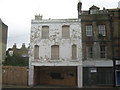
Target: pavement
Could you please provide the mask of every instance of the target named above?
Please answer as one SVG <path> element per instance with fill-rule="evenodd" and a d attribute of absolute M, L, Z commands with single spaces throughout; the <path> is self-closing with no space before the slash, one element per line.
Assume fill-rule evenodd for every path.
<path fill-rule="evenodd" d="M 94 87 L 96 86 L 90 87 L 84 87 L 82 88 L 72 87 L 58 86 L 45 86 L 47 85 L 43 86 L 45 85 L 31 87 L 30 86 L 26 86 L 14 85 L 2 85 L 3 90 L 6 89 L 12 88 L 13 89 L 20 89 L 18 88 L 23 89 L 33 89 L 46 90 L 120 90 L 120 87 Z"/>

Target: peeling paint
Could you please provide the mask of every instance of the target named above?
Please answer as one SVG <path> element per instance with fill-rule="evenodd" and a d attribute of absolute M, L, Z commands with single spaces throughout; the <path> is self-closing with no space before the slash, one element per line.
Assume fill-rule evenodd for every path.
<path fill-rule="evenodd" d="M 75 62 L 81 62 L 82 60 L 82 51 L 81 34 L 81 29 L 80 20 L 76 19 L 55 19 L 57 20 L 53 19 L 49 19 L 51 20 L 42 20 L 36 21 L 38 20 L 32 20 L 31 28 L 30 43 L 30 61 L 34 61 L 35 63 L 34 56 L 34 45 L 39 45 L 40 49 L 39 50 L 40 53 L 38 61 L 43 62 L 47 64 L 48 63 L 53 62 L 51 59 L 51 46 L 54 45 L 59 45 L 59 61 L 67 65 L 67 64 L 72 62 L 69 62 L 74 60 L 72 60 L 72 46 L 73 44 L 77 45 L 77 59 L 73 61 L 77 61 Z M 70 37 L 68 38 L 62 38 L 62 26 L 65 25 L 69 25 L 70 27 Z M 42 30 L 42 26 L 49 26 L 49 37 L 45 39 L 43 39 L 41 34 Z M 56 62 L 58 62 L 58 60 L 53 61 Z"/>

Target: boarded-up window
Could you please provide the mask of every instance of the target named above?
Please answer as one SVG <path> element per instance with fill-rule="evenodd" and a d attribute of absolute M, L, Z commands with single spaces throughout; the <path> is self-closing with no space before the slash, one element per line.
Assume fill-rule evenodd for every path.
<path fill-rule="evenodd" d="M 72 59 L 76 59 L 77 57 L 77 50 L 76 45 L 72 45 Z"/>
<path fill-rule="evenodd" d="M 34 59 L 39 59 L 39 46 L 37 45 L 35 45 L 34 50 Z"/>
<path fill-rule="evenodd" d="M 49 36 L 49 26 L 42 26 L 42 38 L 48 38 Z"/>
<path fill-rule="evenodd" d="M 62 26 L 62 37 L 65 38 L 69 38 L 70 36 L 70 27 L 66 25 Z"/>
<path fill-rule="evenodd" d="M 59 46 L 58 45 L 54 45 L 52 46 L 51 47 L 51 60 L 58 60 L 59 58 Z"/>

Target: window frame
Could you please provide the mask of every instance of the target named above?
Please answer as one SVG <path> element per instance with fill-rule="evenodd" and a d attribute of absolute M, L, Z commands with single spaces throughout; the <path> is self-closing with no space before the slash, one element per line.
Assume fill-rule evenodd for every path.
<path fill-rule="evenodd" d="M 100 45 L 100 58 L 106 58 L 106 46 L 104 45 Z M 103 47 L 104 47 L 104 48 L 103 49 Z"/>
<path fill-rule="evenodd" d="M 88 37 L 92 37 L 93 35 L 93 29 L 92 25 L 86 25 L 86 31 L 85 29 L 86 33 L 87 38 Z"/>
<path fill-rule="evenodd" d="M 106 28 L 104 24 L 102 24 L 98 26 L 98 31 L 99 29 L 98 33 L 103 36 L 106 36 Z"/>

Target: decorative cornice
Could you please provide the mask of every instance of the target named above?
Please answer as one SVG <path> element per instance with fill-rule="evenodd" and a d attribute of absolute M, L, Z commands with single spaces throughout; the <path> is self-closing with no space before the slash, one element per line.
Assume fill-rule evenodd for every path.
<path fill-rule="evenodd" d="M 65 22 L 71 23 L 80 22 L 82 20 L 78 19 L 43 19 L 41 20 L 32 20 L 31 23 L 32 24 L 47 23 L 67 23 Z"/>

